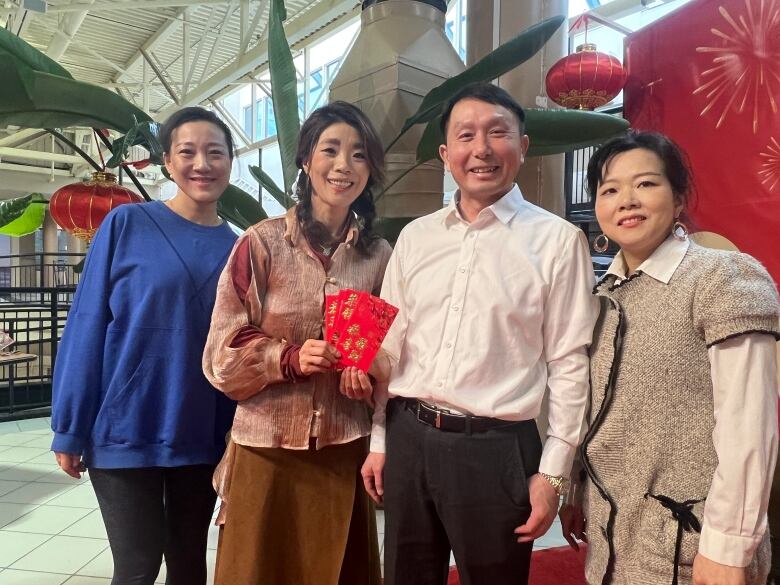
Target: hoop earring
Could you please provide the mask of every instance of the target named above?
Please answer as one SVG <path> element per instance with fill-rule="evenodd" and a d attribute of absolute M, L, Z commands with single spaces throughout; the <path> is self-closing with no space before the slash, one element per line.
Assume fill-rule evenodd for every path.
<path fill-rule="evenodd" d="M 679 241 L 683 241 L 687 240 L 689 235 L 689 231 L 686 225 L 678 220 L 673 224 L 672 233 L 673 237 Z"/>
<path fill-rule="evenodd" d="M 595 251 L 601 253 L 605 252 L 608 248 L 610 243 L 608 237 L 602 233 L 596 237 L 593 241 L 592 246 Z"/>

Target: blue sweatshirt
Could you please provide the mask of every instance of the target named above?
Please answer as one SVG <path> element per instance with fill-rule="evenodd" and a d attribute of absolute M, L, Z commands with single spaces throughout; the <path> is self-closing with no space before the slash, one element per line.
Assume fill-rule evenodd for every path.
<path fill-rule="evenodd" d="M 106 217 L 92 243 L 57 354 L 53 380 L 52 425 L 55 434 L 51 450 L 84 455 L 85 465 L 100 468 L 164 467 L 216 463 L 224 450 L 226 434 L 232 422 L 235 404 L 211 386 L 202 373 L 201 361 L 216 295 L 217 282 L 237 235 L 225 224 L 215 227 L 200 226 L 183 218 L 158 201 L 149 203 L 121 205 Z"/>

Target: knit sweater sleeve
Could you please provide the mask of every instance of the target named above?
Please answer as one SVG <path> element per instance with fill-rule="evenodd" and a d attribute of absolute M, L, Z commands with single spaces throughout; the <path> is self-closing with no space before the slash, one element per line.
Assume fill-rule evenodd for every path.
<path fill-rule="evenodd" d="M 267 282 L 270 263 L 270 251 L 260 236 L 251 230 L 239 239 L 220 278 L 209 332 L 203 356 L 203 367 L 204 373 L 213 386 L 235 400 L 244 400 L 258 393 L 271 384 L 282 382 L 286 379 L 281 364 L 282 353 L 288 344 L 285 340 L 277 339 L 264 334 L 259 327 L 259 317 L 262 313 L 263 298 Z M 249 261 L 251 265 L 251 286 L 258 294 L 245 295 L 245 290 L 234 281 L 233 275 L 243 270 L 236 270 L 235 262 Z M 245 343 L 234 343 L 236 336 L 245 333 L 249 329 L 255 329 L 258 333 Z M 248 249 L 250 254 L 239 253 Z"/>
<path fill-rule="evenodd" d="M 705 340 L 708 347 L 747 333 L 767 333 L 780 340 L 778 293 L 773 281 L 765 269 L 757 260 L 746 254 L 730 252 L 718 252 L 719 256 L 712 270 L 704 281 L 699 286 L 694 299 L 694 321 L 696 328 Z"/>

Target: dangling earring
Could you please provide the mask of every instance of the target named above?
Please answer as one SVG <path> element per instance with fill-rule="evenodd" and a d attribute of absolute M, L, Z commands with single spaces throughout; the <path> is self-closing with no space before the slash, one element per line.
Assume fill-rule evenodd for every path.
<path fill-rule="evenodd" d="M 684 241 L 688 239 L 689 233 L 687 226 L 683 223 L 678 220 L 676 220 L 672 228 L 672 233 L 673 237 L 679 241 Z"/>
<path fill-rule="evenodd" d="M 601 253 L 605 252 L 608 248 L 610 243 L 608 237 L 602 233 L 596 237 L 593 241 L 592 246 L 595 251 Z"/>

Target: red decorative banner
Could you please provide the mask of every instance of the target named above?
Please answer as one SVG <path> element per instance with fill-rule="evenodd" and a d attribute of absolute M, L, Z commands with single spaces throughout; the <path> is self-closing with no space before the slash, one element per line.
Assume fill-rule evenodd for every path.
<path fill-rule="evenodd" d="M 668 135 L 688 152 L 695 177 L 696 196 L 690 213 L 695 223 L 694 231 L 711 231 L 726 237 L 741 250 L 754 256 L 766 266 L 776 282 L 780 282 L 780 101 L 780 0 L 695 0 L 626 38 L 624 62 L 629 73 L 624 95 L 624 114 L 634 128 L 656 130 Z"/>

